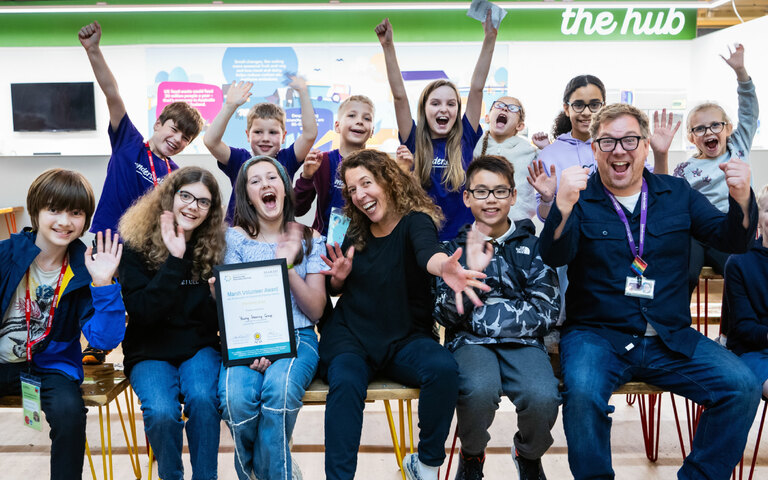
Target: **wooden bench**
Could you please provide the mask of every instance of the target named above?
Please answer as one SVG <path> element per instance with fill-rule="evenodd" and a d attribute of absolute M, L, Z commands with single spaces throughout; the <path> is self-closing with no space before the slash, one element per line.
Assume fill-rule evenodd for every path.
<path fill-rule="evenodd" d="M 132 393 L 129 387 L 129 381 L 122 370 L 115 370 L 113 364 L 106 363 L 101 365 L 84 365 L 84 379 L 81 388 L 85 405 L 89 407 L 98 407 L 99 411 L 101 450 L 104 479 L 113 479 L 112 445 L 110 415 L 110 404 L 114 401 L 118 412 L 133 468 L 137 479 L 141 479 L 141 473 L 138 455 L 134 405 L 131 397 Z M 22 404 L 21 396 L 2 396 L 0 400 L 0 407 L 20 408 Z M 85 450 L 93 478 L 97 479 L 89 445 L 86 438 Z M 129 425 L 127 429 L 119 400 L 119 396 L 122 392 L 125 399 Z M 106 444 L 105 441 L 105 423 L 106 425 Z M 104 412 L 106 408 L 106 423 Z"/>

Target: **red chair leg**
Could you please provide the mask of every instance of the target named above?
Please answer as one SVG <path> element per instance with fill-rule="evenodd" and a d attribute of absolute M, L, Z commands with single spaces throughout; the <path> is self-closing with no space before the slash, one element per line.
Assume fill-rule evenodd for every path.
<path fill-rule="evenodd" d="M 639 407 L 643 437 L 646 455 L 649 461 L 656 462 L 658 458 L 659 443 L 660 435 L 660 426 L 661 394 L 649 394 L 647 395 L 637 395 L 637 399 Z"/>
<path fill-rule="evenodd" d="M 761 437 L 764 425 L 766 416 L 766 411 L 768 408 L 768 400 L 764 400 L 764 406 L 760 424 L 757 437 L 754 451 L 751 464 L 748 480 L 752 480 L 753 476 L 759 449 Z"/>
<path fill-rule="evenodd" d="M 450 454 L 448 459 L 448 463 L 446 469 L 445 480 L 449 480 L 452 463 L 453 458 L 455 451 L 458 435 L 458 425 L 456 425 L 453 438 Z"/>

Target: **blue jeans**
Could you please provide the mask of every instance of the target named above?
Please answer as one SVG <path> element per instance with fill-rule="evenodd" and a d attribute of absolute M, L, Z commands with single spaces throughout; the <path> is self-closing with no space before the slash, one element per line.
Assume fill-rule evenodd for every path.
<path fill-rule="evenodd" d="M 419 433 L 419 460 L 429 466 L 441 466 L 445 457 L 445 445 L 458 395 L 458 367 L 450 352 L 434 340 L 422 336 L 410 342 L 400 349 L 389 362 L 377 372 L 363 357 L 353 353 L 339 354 L 330 361 L 327 374 L 329 386 L 325 415 L 325 462 L 326 480 L 350 480 L 354 478 L 362 428 L 364 407 L 368 384 L 378 372 L 390 379 L 403 384 L 421 388 L 418 405 Z"/>
<path fill-rule="evenodd" d="M 302 402 L 302 397 L 314 376 L 319 358 L 317 337 L 312 326 L 295 331 L 297 350 L 297 357 L 276 360 L 263 374 L 244 366 L 222 367 L 219 382 L 219 394 L 222 416 L 228 425 L 235 443 L 235 469 L 240 479 L 247 480 L 254 474 L 259 480 L 291 480 L 292 469 L 289 443 Z"/>
<path fill-rule="evenodd" d="M 182 419 L 181 402 L 184 401 L 184 414 L 187 418 L 186 431 L 194 480 L 209 480 L 217 478 L 217 462 L 220 432 L 220 417 L 218 411 L 217 386 L 221 360 L 220 352 L 210 347 L 205 347 L 177 367 L 166 361 L 152 360 L 141 361 L 131 369 L 130 382 L 140 401 L 146 434 L 158 461 L 158 476 L 164 480 L 183 480 L 182 448 L 185 423 Z"/>
<path fill-rule="evenodd" d="M 693 357 L 688 358 L 669 350 L 658 337 L 645 337 L 635 348 L 623 354 L 616 353 L 609 342 L 593 331 L 572 330 L 563 336 L 560 343 L 561 361 L 565 387 L 563 415 L 564 428 L 568 445 L 569 464 L 575 479 L 612 479 L 610 435 L 612 406 L 608 404 L 611 393 L 621 385 L 631 380 L 643 381 L 688 398 L 705 407 L 699 423 L 691 451 L 678 472 L 679 479 L 727 479 L 743 453 L 748 433 L 756 412 L 760 397 L 757 379 L 740 359 L 716 343 L 701 335 Z"/>

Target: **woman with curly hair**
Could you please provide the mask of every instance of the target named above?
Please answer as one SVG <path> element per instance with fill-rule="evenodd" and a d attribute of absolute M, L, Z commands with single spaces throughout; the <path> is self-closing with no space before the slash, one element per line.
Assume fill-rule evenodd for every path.
<path fill-rule="evenodd" d="M 212 275 L 213 266 L 221 262 L 225 246 L 221 197 L 217 182 L 209 171 L 196 167 L 186 167 L 169 174 L 163 183 L 143 196 L 122 217 L 119 226 L 126 245 L 119 269 L 123 297 L 129 319 L 123 346 L 125 369 L 134 390 L 140 399 L 146 433 L 158 460 L 158 475 L 165 480 L 183 480 L 182 449 L 183 431 L 186 426 L 193 476 L 197 479 L 215 479 L 217 475 L 217 460 L 220 430 L 217 395 L 218 375 L 221 363 L 219 348 L 217 311 L 207 281 Z M 182 421 L 181 401 L 187 422 Z"/>
<path fill-rule="evenodd" d="M 325 469 L 327 479 L 352 479 L 355 472 L 367 386 L 374 375 L 383 375 L 393 380 L 420 388 L 419 409 L 419 453 L 406 457 L 402 465 L 410 479 L 435 479 L 445 456 L 444 444 L 448 434 L 458 393 L 457 366 L 450 353 L 439 344 L 432 333 L 432 309 L 434 301 L 431 291 L 432 275 L 439 276 L 457 293 L 457 305 L 463 306 L 462 291 L 475 303 L 481 305 L 472 287 L 487 289 L 478 279 L 484 277 L 483 273 L 465 270 L 457 263 L 462 250 L 450 257 L 443 252 L 438 241 L 437 228 L 443 215 L 413 177 L 402 171 L 387 154 L 373 150 L 359 150 L 342 161 L 340 175 L 344 182 L 345 214 L 352 218 L 343 246 L 328 247 L 329 257 L 324 259 L 329 266 L 330 286 L 333 294 L 343 293 L 331 317 L 323 327 L 320 344 L 320 364 L 330 386 L 325 413 Z"/>
<path fill-rule="evenodd" d="M 287 262 L 296 349 L 296 357 L 278 359 L 273 362 L 262 356 L 249 365 L 222 367 L 219 384 L 219 393 L 222 418 L 227 422 L 235 443 L 235 470 L 239 479 L 286 480 L 299 477 L 297 465 L 292 461 L 289 444 L 305 391 L 314 377 L 318 361 L 318 342 L 314 327 L 324 312 L 326 301 L 325 279 L 320 272 L 327 269 L 321 258 L 324 240 L 317 231 L 294 222 L 295 199 L 291 181 L 284 167 L 271 156 L 260 156 L 250 159 L 242 166 L 235 183 L 235 198 L 234 227 L 227 230 L 224 264 L 242 263 L 283 258 Z"/>

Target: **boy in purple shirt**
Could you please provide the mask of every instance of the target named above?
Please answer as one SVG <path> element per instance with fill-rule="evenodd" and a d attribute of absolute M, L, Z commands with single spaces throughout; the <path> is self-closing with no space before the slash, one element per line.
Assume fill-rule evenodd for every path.
<path fill-rule="evenodd" d="M 252 150 L 230 147 L 222 140 L 227 124 L 238 108 L 248 101 L 251 95 L 252 82 L 233 82 L 227 94 L 226 102 L 204 135 L 204 144 L 216 159 L 218 167 L 229 177 L 233 187 L 242 166 L 246 161 L 255 156 L 266 156 L 273 157 L 286 168 L 288 174 L 291 180 L 313 145 L 318 131 L 315 115 L 305 80 L 298 76 L 291 76 L 289 87 L 297 91 L 300 97 L 302 132 L 291 146 L 281 150 L 286 135 L 285 120 L 285 112 L 280 106 L 267 102 L 258 103 L 251 108 L 248 114 L 246 135 Z M 226 216 L 227 222 L 232 223 L 234 213 L 235 195 L 233 191 L 230 197 Z"/>
<path fill-rule="evenodd" d="M 116 232 L 119 219 L 128 207 L 147 190 L 160 183 L 167 174 L 179 167 L 169 157 L 180 153 L 201 132 L 204 122 L 198 110 L 183 102 L 176 102 L 165 106 L 153 127 L 153 134 L 146 142 L 129 118 L 115 78 L 109 68 L 100 48 L 101 28 L 97 21 L 80 29 L 79 39 L 85 50 L 97 81 L 106 98 L 110 117 L 109 134 L 112 151 L 101 196 L 94 215 L 90 231 L 94 233 L 108 229 Z"/>

